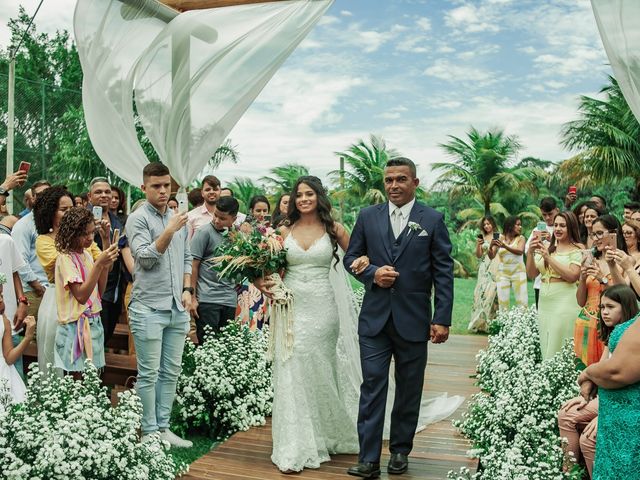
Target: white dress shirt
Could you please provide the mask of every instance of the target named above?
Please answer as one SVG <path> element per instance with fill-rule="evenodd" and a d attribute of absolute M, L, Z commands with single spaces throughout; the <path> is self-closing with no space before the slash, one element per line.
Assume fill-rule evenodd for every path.
<path fill-rule="evenodd" d="M 403 215 L 399 223 L 398 228 L 399 228 L 398 232 L 394 232 L 394 236 L 397 238 L 400 234 L 406 227 L 408 223 L 410 213 L 415 203 L 415 197 L 411 201 L 401 207 L 398 207 L 389 200 L 389 214 L 392 227 L 394 226 L 394 218 L 397 213 L 394 213 L 398 210 Z"/>

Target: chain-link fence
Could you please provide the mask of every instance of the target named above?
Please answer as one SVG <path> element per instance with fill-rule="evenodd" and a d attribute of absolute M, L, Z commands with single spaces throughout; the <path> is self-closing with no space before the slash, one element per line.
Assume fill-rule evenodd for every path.
<path fill-rule="evenodd" d="M 81 107 L 82 99 L 81 91 L 67 89 L 40 81 L 36 81 L 15 77 L 15 101 L 14 105 L 15 119 L 14 150 L 14 172 L 22 161 L 31 162 L 28 184 L 14 193 L 14 214 L 22 209 L 24 191 L 35 181 L 46 178 L 56 182 L 62 179 L 52 178 L 52 164 L 58 148 L 55 141 L 56 132 L 62 127 L 62 117 L 72 108 Z M 8 75 L 0 72 L 0 114 L 2 119 L 0 123 L 0 178 L 4 178 L 6 172 L 8 105 Z"/>

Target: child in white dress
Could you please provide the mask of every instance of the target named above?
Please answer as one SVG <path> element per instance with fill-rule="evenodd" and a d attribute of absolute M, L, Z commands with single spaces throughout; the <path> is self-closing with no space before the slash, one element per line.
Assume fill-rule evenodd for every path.
<path fill-rule="evenodd" d="M 4 388 L 8 387 L 13 403 L 19 403 L 24 401 L 26 389 L 23 381 L 14 365 L 15 361 L 20 358 L 27 347 L 34 337 L 36 324 L 34 316 L 27 316 L 24 321 L 25 325 L 25 335 L 21 343 L 14 347 L 11 334 L 11 324 L 5 314 L 5 306 L 2 289 L 3 279 L 4 275 L 0 275 L 0 316 L 2 320 L 0 322 L 0 336 L 2 343 L 2 355 L 0 355 L 0 390 Z"/>

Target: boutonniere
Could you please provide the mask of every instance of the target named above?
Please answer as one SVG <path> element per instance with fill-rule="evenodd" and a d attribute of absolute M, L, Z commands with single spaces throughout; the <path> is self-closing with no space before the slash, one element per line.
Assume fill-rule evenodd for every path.
<path fill-rule="evenodd" d="M 413 232 L 418 232 L 423 230 L 421 226 L 418 223 L 410 221 L 408 224 L 409 229 Z"/>

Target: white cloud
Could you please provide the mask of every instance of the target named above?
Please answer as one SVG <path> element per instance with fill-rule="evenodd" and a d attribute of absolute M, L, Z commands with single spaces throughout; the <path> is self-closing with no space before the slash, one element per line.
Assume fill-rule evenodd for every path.
<path fill-rule="evenodd" d="M 485 45 L 480 45 L 472 50 L 465 51 L 458 54 L 457 57 L 463 60 L 468 60 L 476 58 L 480 56 L 492 55 L 498 53 L 501 49 L 499 45 L 495 44 L 483 44 Z"/>
<path fill-rule="evenodd" d="M 361 49 L 366 53 L 372 53 L 377 51 L 385 44 L 398 37 L 399 34 L 408 30 L 408 27 L 398 24 L 394 24 L 387 31 L 365 30 L 361 30 L 361 23 L 353 23 L 348 26 L 347 30 L 334 32 L 338 37 L 339 45 L 350 45 Z"/>
<path fill-rule="evenodd" d="M 490 22 L 491 18 L 487 19 L 487 9 L 481 9 L 471 4 L 466 4 L 448 11 L 445 15 L 445 24 L 454 29 L 470 33 L 487 32 L 496 32 L 500 30 L 497 24 Z"/>
<path fill-rule="evenodd" d="M 37 31 L 52 34 L 57 30 L 66 30 L 72 33 L 73 31 L 72 19 L 76 1 L 74 0 L 55 0 L 55 2 L 51 1 L 45 1 L 42 5 L 35 19 Z M 7 46 L 10 40 L 10 32 L 7 26 L 8 19 L 18 17 L 18 8 L 21 4 L 29 16 L 35 13 L 39 0 L 21 0 L 19 1 L 4 1 L 0 2 L 0 45 Z"/>
<path fill-rule="evenodd" d="M 448 81 L 452 83 L 468 84 L 472 83 L 478 87 L 485 86 L 495 83 L 496 79 L 493 73 L 482 68 L 454 63 L 446 59 L 437 59 L 435 63 L 424 71 L 425 75 Z"/>
<path fill-rule="evenodd" d="M 350 17 L 354 15 L 353 14 L 351 11 L 345 10 L 340 11 L 340 13 L 342 16 L 346 16 Z"/>
<path fill-rule="evenodd" d="M 415 53 L 424 53 L 429 51 L 429 49 L 426 45 L 428 42 L 428 37 L 423 35 L 411 35 L 399 41 L 396 45 L 396 49 L 399 51 Z"/>
<path fill-rule="evenodd" d="M 417 26 L 421 29 L 425 31 L 427 31 L 431 30 L 431 22 L 429 18 L 425 17 L 420 17 L 416 22 Z"/>

